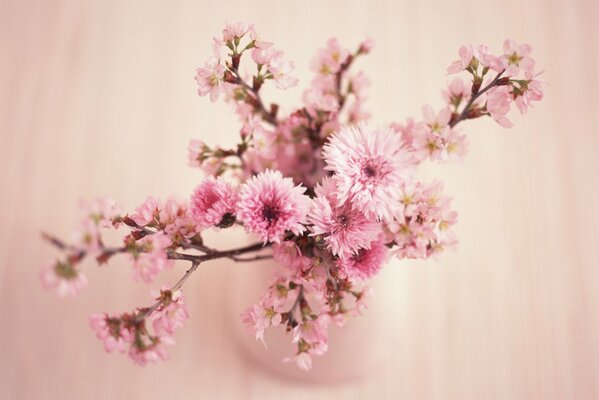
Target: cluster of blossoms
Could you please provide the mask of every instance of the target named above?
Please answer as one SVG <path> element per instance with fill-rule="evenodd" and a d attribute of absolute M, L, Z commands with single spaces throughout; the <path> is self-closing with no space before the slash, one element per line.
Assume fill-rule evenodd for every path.
<path fill-rule="evenodd" d="M 271 81 L 279 89 L 289 89 L 298 83 L 290 74 L 294 67 L 272 43 L 261 40 L 252 24 L 227 24 L 221 36 L 213 39 L 213 54 L 196 73 L 199 95 L 230 102 L 241 121 L 240 140 L 235 148 L 226 149 L 195 140 L 189 145 L 189 164 L 202 169 L 206 176 L 186 200 L 149 198 L 127 215 L 108 197 L 85 205 L 85 218 L 70 245 L 50 235 L 44 236 L 66 254 L 42 272 L 42 283 L 64 295 L 76 295 L 88 282 L 81 273 L 81 262 L 89 255 L 106 264 L 115 254 L 125 254 L 131 262 L 134 280 L 151 284 L 162 271 L 174 268 L 176 260 L 192 263 L 178 282 L 153 294 L 154 304 L 121 315 L 93 314 L 89 321 L 107 351 L 127 352 L 138 365 L 167 358 L 166 345 L 172 344 L 174 332 L 185 325 L 188 315 L 181 288 L 202 262 L 224 257 L 239 263 L 273 258 L 281 267 L 257 303 L 242 312 L 242 319 L 257 338 L 266 344 L 266 330 L 279 326 L 290 334 L 295 350 L 285 361 L 294 361 L 301 369 L 310 369 L 313 355 L 323 355 L 328 349 L 328 328 L 331 323 L 343 327 L 347 317 L 362 314 L 372 292 L 365 282 L 376 275 L 390 257 L 425 259 L 457 244 L 451 229 L 458 217 L 440 183 L 425 184 L 417 179 L 418 164 L 426 160 L 440 161 L 461 159 L 466 153 L 466 136 L 456 128 L 464 120 L 488 116 L 504 127 L 512 126 L 507 116 L 513 102 L 522 113 L 542 97 L 542 84 L 534 70 L 530 46 L 505 41 L 502 55 L 492 55 L 485 46 L 462 46 L 459 59 L 451 64 L 447 72 L 468 74 L 453 79 L 442 93 L 446 104 L 438 111 L 425 105 L 421 121 L 410 119 L 405 124 L 372 125 L 362 108 L 368 80 L 362 72 L 351 73 L 354 60 L 372 50 L 372 41 L 366 40 L 353 51 L 342 47 L 336 39 L 330 39 L 311 64 L 316 76 L 303 96 L 303 105 L 283 115 L 276 103 L 267 106 L 261 96 L 261 87 Z M 204 231 L 243 228 L 257 239 L 254 244 L 228 250 L 211 249 L 203 240 Z M 121 245 L 108 248 L 102 239 L 101 229 L 126 229 Z M 241 72 L 242 61 L 250 64 L 250 72 Z"/>

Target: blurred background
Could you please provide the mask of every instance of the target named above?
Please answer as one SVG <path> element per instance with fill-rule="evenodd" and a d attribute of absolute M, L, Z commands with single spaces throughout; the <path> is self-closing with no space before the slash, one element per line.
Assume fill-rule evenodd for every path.
<path fill-rule="evenodd" d="M 418 1 L 75 1 L 0 0 L 0 399 L 250 398 L 580 399 L 599 398 L 599 103 L 596 95 L 599 88 L 599 7 L 594 0 Z M 450 79 L 444 72 L 463 43 L 486 43 L 496 52 L 507 37 L 534 45 L 533 55 L 547 82 L 546 98 L 524 117 L 513 111 L 514 128 L 506 131 L 490 120 L 467 122 L 462 127 L 469 135 L 470 153 L 462 164 L 427 164 L 420 173 L 424 180 L 441 179 L 460 216 L 456 231 L 461 241 L 457 250 L 425 262 L 391 262 L 376 279 L 372 329 L 353 334 L 351 321 L 336 352 L 355 354 L 353 362 L 360 367 L 365 349 L 381 355 L 376 366 L 345 379 L 329 379 L 323 375 L 292 378 L 264 365 L 269 353 L 247 351 L 237 316 L 246 303 L 233 301 L 244 284 L 238 275 L 261 276 L 260 265 L 207 264 L 186 285 L 191 318 L 188 326 L 178 333 L 169 363 L 138 368 L 126 357 L 106 354 L 88 326 L 87 316 L 95 311 L 119 312 L 149 303 L 149 287 L 132 283 L 128 264 L 121 258 L 100 269 L 90 262 L 85 268 L 90 284 L 77 300 L 62 299 L 40 287 L 38 271 L 58 253 L 39 238 L 42 229 L 66 238 L 79 220 L 78 199 L 109 194 L 129 211 L 149 195 L 188 197 L 202 175 L 187 166 L 187 143 L 192 138 L 225 145 L 235 142 L 240 126 L 227 105 L 197 97 L 193 71 L 211 54 L 211 39 L 221 31 L 225 21 L 254 21 L 258 31 L 295 61 L 299 86 L 286 92 L 267 90 L 264 96 L 288 108 L 297 103 L 311 78 L 310 59 L 333 35 L 351 49 L 367 36 L 377 44 L 372 54 L 356 62 L 356 69 L 364 69 L 373 81 L 367 106 L 376 122 L 402 121 L 409 116 L 419 116 L 422 104 L 442 107 L 440 92 Z M 243 235 L 213 237 L 216 246 L 234 247 Z M 186 265 L 152 285 L 173 282 Z"/>

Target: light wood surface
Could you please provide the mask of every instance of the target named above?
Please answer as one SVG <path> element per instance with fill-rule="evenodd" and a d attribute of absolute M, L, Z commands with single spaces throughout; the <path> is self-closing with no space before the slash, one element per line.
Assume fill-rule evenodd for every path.
<path fill-rule="evenodd" d="M 236 1 L 50 1 L 0 0 L 0 399 L 143 399 L 234 398 L 288 399 L 360 398 L 453 399 L 599 399 L 599 103 L 598 2 L 534 0 L 428 2 L 414 1 Z M 374 296 L 393 301 L 386 319 L 397 333 L 379 345 L 388 347 L 389 360 L 365 377 L 340 383 L 318 384 L 286 380 L 262 370 L 242 356 L 231 327 L 238 311 L 224 305 L 234 286 L 226 284 L 238 266 L 214 263 L 193 277 L 186 290 L 193 319 L 179 335 L 169 363 L 137 369 L 126 357 L 105 354 L 86 323 L 88 314 L 98 311 L 120 312 L 147 303 L 149 287 L 133 284 L 124 260 L 99 269 L 87 263 L 90 286 L 77 300 L 62 300 L 40 288 L 39 268 L 57 253 L 38 238 L 42 228 L 67 237 L 78 218 L 78 198 L 108 193 L 129 209 L 142 201 L 147 194 L 188 196 L 201 175 L 186 166 L 187 140 L 199 137 L 211 143 L 232 143 L 240 127 L 227 106 L 196 97 L 193 72 L 210 54 L 210 37 L 218 34 L 225 20 L 248 20 L 296 62 L 301 87 L 284 93 L 269 90 L 267 96 L 289 106 L 297 102 L 310 77 L 309 60 L 330 35 L 353 47 L 367 35 L 377 42 L 373 54 L 357 64 L 371 76 L 373 84 L 368 106 L 377 122 L 401 121 L 418 113 L 422 104 L 441 105 L 440 90 L 448 79 L 444 71 L 462 43 L 486 43 L 497 51 L 506 36 L 533 44 L 538 65 L 546 71 L 546 99 L 524 117 L 514 116 L 515 127 L 507 132 L 489 120 L 463 124 L 470 141 L 470 154 L 462 164 L 426 165 L 421 176 L 443 180 L 460 214 L 458 248 L 435 261 L 391 263 L 379 278 L 386 283 Z M 236 245 L 231 237 L 214 239 L 223 247 Z M 164 276 L 163 282 L 172 282 L 179 272 Z"/>

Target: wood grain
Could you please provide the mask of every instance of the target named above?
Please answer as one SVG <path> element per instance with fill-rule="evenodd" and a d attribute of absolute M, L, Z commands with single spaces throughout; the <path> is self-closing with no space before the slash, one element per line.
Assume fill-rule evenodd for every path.
<path fill-rule="evenodd" d="M 206 2 L 182 1 L 0 1 L 0 399 L 260 398 L 564 399 L 599 399 L 599 156 L 599 74 L 598 7 L 595 1 L 530 0 L 430 2 L 398 1 Z M 375 295 L 392 302 L 387 322 L 397 333 L 388 339 L 389 357 L 384 366 L 361 379 L 333 384 L 316 384 L 282 379 L 259 369 L 241 354 L 231 332 L 235 315 L 225 304 L 232 288 L 228 283 L 236 267 L 224 262 L 208 266 L 189 282 L 187 293 L 193 317 L 188 328 L 178 334 L 171 362 L 143 369 L 134 367 L 126 357 L 105 355 L 87 325 L 87 314 L 98 311 L 118 312 L 148 302 L 148 288 L 130 283 L 128 265 L 122 260 L 99 270 L 88 264 L 90 286 L 77 301 L 61 300 L 39 288 L 39 268 L 57 254 L 38 238 L 42 228 L 66 237 L 77 221 L 77 199 L 107 193 L 130 209 L 150 194 L 187 196 L 201 176 L 186 166 L 186 148 L 189 138 L 232 144 L 240 128 L 225 104 L 213 104 L 195 94 L 194 71 L 210 53 L 210 40 L 227 20 L 250 20 L 294 60 L 303 85 L 310 81 L 309 59 L 330 35 L 353 47 L 367 35 L 376 41 L 375 53 L 358 63 L 373 78 L 369 107 L 378 122 L 400 121 L 418 113 L 423 103 L 441 106 L 440 89 L 448 80 L 444 70 L 462 43 L 486 43 L 497 50 L 506 36 L 530 43 L 549 84 L 545 100 L 524 117 L 514 116 L 515 127 L 507 132 L 488 120 L 465 124 L 471 152 L 463 164 L 426 165 L 422 177 L 442 180 L 460 214 L 458 251 L 443 254 L 438 261 L 391 263 L 379 278 L 385 284 Z M 302 96 L 300 87 L 287 92 L 268 91 L 266 96 L 290 107 Z M 236 244 L 234 238 L 219 238 L 222 247 Z M 164 282 L 173 282 L 180 271 L 164 277 Z"/>

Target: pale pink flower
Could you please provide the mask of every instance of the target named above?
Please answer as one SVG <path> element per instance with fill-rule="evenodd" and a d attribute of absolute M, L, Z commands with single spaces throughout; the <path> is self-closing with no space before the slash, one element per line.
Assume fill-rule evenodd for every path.
<path fill-rule="evenodd" d="M 294 241 L 284 241 L 282 242 L 273 244 L 273 257 L 275 261 L 288 268 L 294 271 L 300 272 L 307 268 L 312 264 L 309 258 L 303 256 L 300 249 Z"/>
<path fill-rule="evenodd" d="M 287 230 L 299 236 L 305 229 L 304 225 L 310 206 L 310 199 L 303 194 L 306 189 L 300 185 L 295 187 L 291 178 L 284 178 L 279 171 L 266 170 L 258 175 L 250 178 L 243 184 L 240 190 L 240 198 L 237 210 L 237 216 L 244 224 L 247 231 L 257 234 L 265 243 L 269 241 L 279 243 L 283 238 Z"/>
<path fill-rule="evenodd" d="M 361 71 L 356 74 L 350 78 L 350 89 L 353 94 L 358 98 L 362 99 L 366 97 L 366 89 L 370 84 L 370 80 L 363 71 Z"/>
<path fill-rule="evenodd" d="M 415 161 L 409 151 L 404 147 L 400 136 L 388 127 L 373 127 L 361 121 L 355 126 L 347 128 L 342 128 L 340 132 L 332 136 L 329 142 L 323 149 L 323 155 L 327 165 L 325 169 L 334 172 L 333 178 L 337 185 L 337 196 L 341 205 L 348 201 L 353 207 L 359 210 L 368 218 L 376 218 L 384 220 L 391 219 L 397 192 L 397 186 L 411 174 Z"/>
<path fill-rule="evenodd" d="M 232 23 L 227 21 L 223 30 L 223 41 L 226 42 L 233 41 L 242 37 L 248 32 L 249 27 L 245 23 L 241 22 L 236 22 Z"/>
<path fill-rule="evenodd" d="M 469 67 L 474 57 L 474 50 L 471 45 L 462 45 L 459 50 L 459 55 L 460 59 L 456 61 L 452 62 L 452 64 L 447 68 L 447 72 L 451 74 L 461 72 Z"/>
<path fill-rule="evenodd" d="M 373 292 L 372 288 L 368 286 L 364 286 L 358 295 L 355 302 L 354 307 L 352 311 L 352 315 L 357 316 L 362 315 L 364 311 L 368 308 L 368 304 L 372 296 Z"/>
<path fill-rule="evenodd" d="M 77 247 L 87 253 L 96 254 L 103 249 L 100 227 L 92 219 L 86 218 L 81 222 L 79 226 L 73 234 L 73 242 L 77 243 Z"/>
<path fill-rule="evenodd" d="M 130 357 L 134 362 L 136 364 L 140 366 L 144 366 L 149 363 L 154 363 L 160 361 L 168 361 L 169 355 L 166 349 L 166 345 L 173 345 L 175 342 L 170 336 L 154 336 L 150 339 L 149 337 L 144 335 L 137 340 L 133 341 L 133 345 L 130 348 L 128 353 Z"/>
<path fill-rule="evenodd" d="M 144 281 L 146 284 L 152 282 L 157 275 L 165 269 L 170 269 L 173 265 L 173 261 L 168 259 L 165 249 L 172 245 L 172 241 L 165 233 L 159 232 L 147 236 L 136 242 L 136 247 L 130 250 L 130 256 L 133 262 L 133 277 L 135 281 Z"/>
<path fill-rule="evenodd" d="M 349 257 L 337 260 L 337 265 L 342 273 L 352 280 L 362 280 L 370 278 L 377 274 L 386 260 L 388 253 L 388 248 L 382 240 L 376 240 L 370 244 L 369 248 L 362 248 L 356 253 Z"/>
<path fill-rule="evenodd" d="M 271 58 L 268 67 L 269 72 L 272 74 L 275 84 L 279 89 L 284 90 L 296 86 L 298 82 L 298 79 L 290 75 L 295 67 L 293 61 L 288 61 L 283 59 L 283 51 L 277 51 Z"/>
<path fill-rule="evenodd" d="M 168 235 L 175 238 L 178 234 L 184 237 L 189 237 L 193 236 L 198 232 L 198 228 L 192 218 L 186 202 L 180 201 L 175 196 L 170 196 L 159 211 L 158 217 L 160 222 L 159 227 Z"/>
<path fill-rule="evenodd" d="M 90 316 L 89 319 L 91 328 L 95 331 L 98 338 L 103 342 L 105 351 L 109 353 L 116 350 L 123 354 L 133 340 L 133 336 L 129 330 L 125 328 L 123 321 L 118 317 L 111 317 L 105 313 L 97 313 Z"/>
<path fill-rule="evenodd" d="M 490 89 L 487 93 L 487 102 L 486 106 L 487 110 L 493 119 L 500 125 L 506 128 L 509 128 L 513 126 L 512 122 L 505 116 L 510 110 L 510 104 L 513 99 L 509 87 L 501 86 Z"/>
<path fill-rule="evenodd" d="M 342 48 L 336 38 L 332 38 L 327 41 L 327 47 L 319 50 L 317 57 L 312 62 L 312 69 L 323 75 L 335 74 L 340 70 L 341 66 L 346 60 L 350 53 L 347 49 Z"/>
<path fill-rule="evenodd" d="M 211 150 L 203 141 L 197 140 L 191 140 L 189 144 L 188 151 L 188 157 L 189 165 L 193 167 L 201 167 L 204 160 L 205 160 L 207 152 Z"/>
<path fill-rule="evenodd" d="M 415 157 L 419 160 L 423 160 L 428 157 L 432 160 L 440 160 L 442 159 L 444 147 L 442 137 L 434 133 L 428 127 L 412 139 L 411 145 L 414 150 Z"/>
<path fill-rule="evenodd" d="M 312 369 L 312 360 L 310 354 L 306 352 L 301 352 L 292 357 L 287 357 L 283 359 L 283 362 L 295 362 L 296 364 L 301 370 L 308 371 Z"/>
<path fill-rule="evenodd" d="M 113 223 L 114 219 L 121 216 L 122 210 L 113 199 L 107 196 L 102 197 L 98 197 L 88 201 L 81 200 L 79 205 L 85 214 L 86 218 L 92 221 L 96 225 L 103 228 L 109 228 L 118 227 L 118 224 Z"/>
<path fill-rule="evenodd" d="M 237 191 L 221 177 L 217 178 L 211 177 L 206 177 L 196 188 L 191 198 L 191 211 L 194 219 L 201 228 L 206 228 L 214 226 L 223 227 L 230 227 L 235 221 L 235 209 L 238 198 Z"/>
<path fill-rule="evenodd" d="M 443 133 L 448 127 L 449 122 L 451 117 L 451 111 L 449 107 L 445 107 L 436 114 L 430 105 L 427 105 L 422 108 L 422 110 L 424 121 L 429 127 L 432 132 L 439 133 Z"/>
<path fill-rule="evenodd" d="M 264 48 L 254 47 L 251 52 L 251 56 L 254 62 L 260 65 L 268 65 L 277 54 L 277 51 L 272 48 Z"/>
<path fill-rule="evenodd" d="M 444 139 L 445 150 L 448 158 L 453 161 L 462 160 L 466 155 L 468 151 L 467 143 L 467 139 L 466 135 L 460 133 L 454 128 L 449 130 Z"/>
<path fill-rule="evenodd" d="M 505 39 L 503 46 L 504 53 L 503 58 L 504 65 L 506 69 L 506 74 L 509 76 L 517 76 L 522 68 L 523 72 L 530 71 L 534 68 L 535 61 L 529 56 L 533 48 L 530 45 L 526 44 L 517 45 L 516 42 L 510 39 Z"/>
<path fill-rule="evenodd" d="M 206 61 L 205 66 L 197 69 L 195 79 L 198 85 L 198 93 L 201 97 L 210 93 L 210 99 L 213 103 L 217 100 L 224 85 L 224 79 L 225 68 L 216 57 L 211 57 Z"/>
<path fill-rule="evenodd" d="M 368 38 L 365 40 L 360 44 L 358 52 L 361 54 L 369 54 L 372 50 L 374 46 L 374 40 L 370 38 Z"/>
<path fill-rule="evenodd" d="M 87 285 L 87 278 L 79 272 L 75 265 L 75 264 L 65 261 L 57 261 L 48 265 L 40 272 L 40 278 L 45 289 L 51 289 L 56 291 L 60 297 L 64 297 L 68 296 L 73 297 L 77 296 Z"/>
<path fill-rule="evenodd" d="M 148 196 L 144 202 L 136 208 L 134 213 L 128 216 L 138 225 L 141 226 L 152 225 L 156 225 L 159 220 L 159 215 L 162 205 L 159 199 L 151 196 Z"/>
<path fill-rule="evenodd" d="M 471 83 L 466 84 L 461 78 L 457 77 L 452 80 L 448 86 L 447 90 L 444 90 L 442 93 L 443 98 L 446 103 L 456 108 L 463 102 L 469 100 L 471 93 Z"/>
<path fill-rule="evenodd" d="M 380 231 L 380 224 L 365 217 L 362 212 L 352 207 L 352 203 L 340 204 L 337 198 L 332 190 L 336 190 L 334 180 L 324 178 L 322 187 L 317 186 L 317 197 L 313 199 L 312 208 L 309 215 L 309 221 L 312 225 L 310 228 L 312 237 L 320 234 L 333 254 L 343 258 L 349 257 L 360 249 L 368 247 L 377 237 Z"/>
<path fill-rule="evenodd" d="M 181 290 L 173 292 L 164 287 L 160 292 L 153 292 L 152 294 L 154 299 L 162 301 L 161 305 L 151 314 L 150 318 L 155 333 L 159 335 L 171 335 L 178 329 L 184 327 L 186 322 L 189 318 L 187 307 L 185 303 L 183 294 Z"/>
<path fill-rule="evenodd" d="M 526 82 L 522 88 L 517 91 L 514 87 L 512 90 L 517 93 L 512 93 L 515 97 L 514 102 L 522 114 L 526 113 L 529 106 L 531 106 L 534 101 L 540 101 L 543 97 L 543 82 L 535 78 L 540 74 L 535 74 L 531 71 L 527 71 L 525 74 Z"/>
<path fill-rule="evenodd" d="M 260 35 L 256 32 L 254 24 L 250 24 L 249 27 L 248 32 L 249 30 L 251 40 L 254 42 L 254 47 L 262 49 L 266 49 L 272 47 L 273 43 L 261 40 Z"/>

